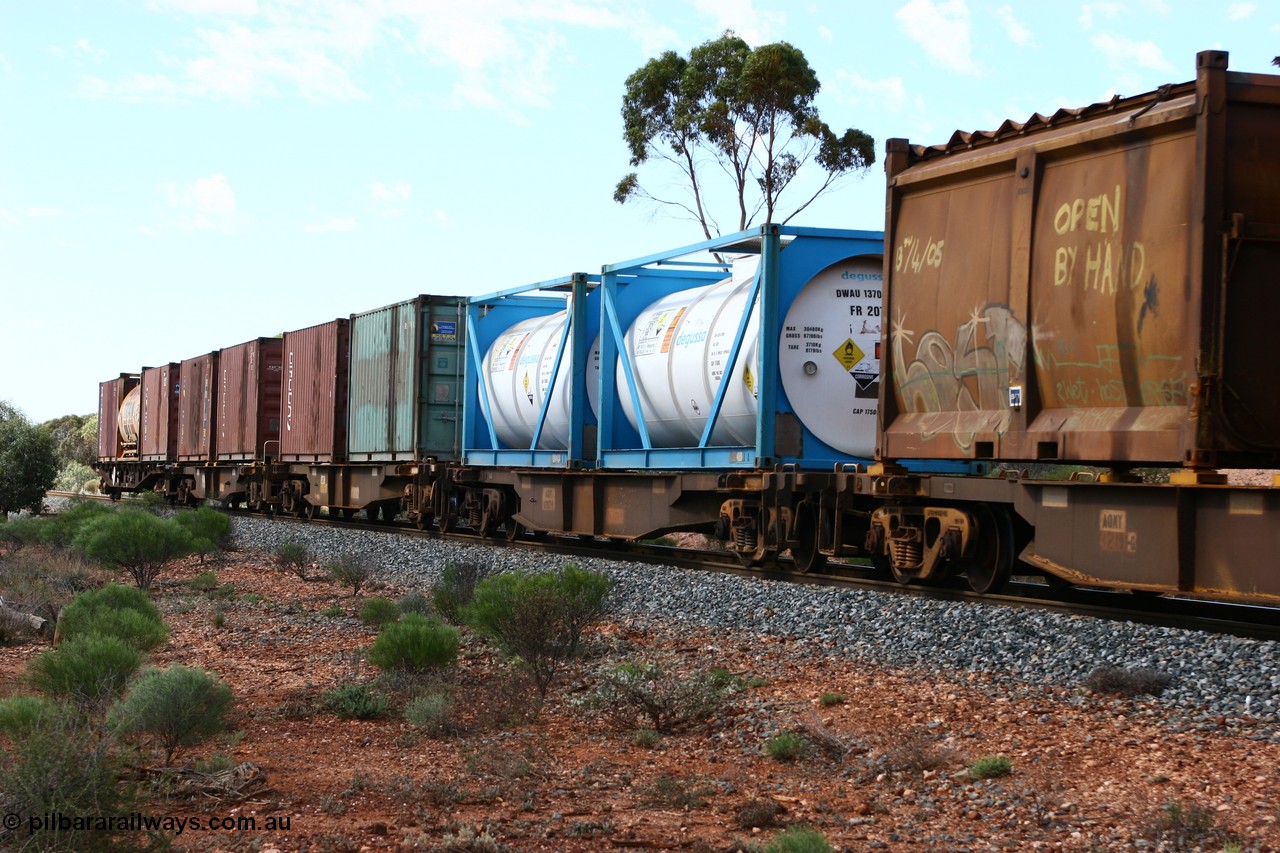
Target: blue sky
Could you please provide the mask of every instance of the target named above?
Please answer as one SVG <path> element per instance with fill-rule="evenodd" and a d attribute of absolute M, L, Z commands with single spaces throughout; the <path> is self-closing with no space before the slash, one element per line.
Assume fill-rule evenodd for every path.
<path fill-rule="evenodd" d="M 857 127 L 875 137 L 878 160 L 890 136 L 937 144 L 957 129 L 974 130 L 1192 79 L 1197 50 L 1226 49 L 1233 70 L 1267 72 L 1280 49 L 1280 3 L 1143 0 L 1085 3 L 1035 0 L 914 0 L 819 2 L 795 0 L 0 0 L 0 364 L 0 394 L 35 420 L 96 411 L 97 383 L 115 375 L 425 294 L 484 294 L 636 257 L 700 240 L 696 225 L 641 204 L 612 202 L 613 186 L 630 170 L 618 112 L 626 76 L 664 49 L 680 53 L 731 28 L 753 45 L 785 40 L 804 51 L 822 83 L 818 107 L 832 128 Z M 863 177 L 846 181 L 806 210 L 793 224 L 880 230 L 885 184 L 879 161 Z M 640 180 L 656 191 L 676 191 L 671 174 L 644 167 Z"/>

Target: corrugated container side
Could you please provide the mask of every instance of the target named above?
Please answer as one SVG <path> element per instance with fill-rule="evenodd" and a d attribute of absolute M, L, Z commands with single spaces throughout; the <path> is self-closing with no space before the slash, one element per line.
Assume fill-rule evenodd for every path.
<path fill-rule="evenodd" d="M 98 440 L 97 457 L 99 461 L 115 461 L 125 457 L 119 430 L 119 413 L 121 404 L 129 392 L 138 384 L 140 377 L 136 374 L 121 374 L 119 377 L 100 383 L 98 411 Z"/>
<path fill-rule="evenodd" d="M 1030 120 L 985 134 L 959 134 L 944 146 L 917 149 L 895 140 L 889 148 L 886 374 L 881 452 L 886 459 L 963 458 L 1115 464 L 1271 467 L 1280 456 L 1280 398 L 1272 391 L 1273 319 L 1280 306 L 1274 274 L 1280 262 L 1280 167 L 1272 154 L 1280 144 L 1280 76 L 1227 73 L 1224 52 L 1200 53 L 1197 80 L 1140 96 Z"/>
<path fill-rule="evenodd" d="M 348 441 L 350 461 L 404 461 L 430 457 L 452 460 L 459 457 L 461 421 L 459 388 L 462 366 L 459 352 L 463 336 L 465 302 L 460 297 L 424 296 L 353 316 L 351 323 L 351 362 Z"/>
<path fill-rule="evenodd" d="M 408 460 L 415 458 L 414 435 L 417 393 L 415 380 L 417 351 L 418 307 L 415 299 L 356 315 L 351 318 L 351 363 L 349 385 L 349 457 L 351 461 Z"/>
<path fill-rule="evenodd" d="M 179 461 L 210 462 L 214 460 L 216 436 L 216 409 L 218 352 L 210 353 L 185 360 L 180 364 L 178 457 Z"/>
<path fill-rule="evenodd" d="M 171 461 L 176 459 L 177 450 L 179 405 L 178 401 L 180 366 L 177 362 L 156 367 L 143 369 L 141 387 L 140 458 L 145 461 Z"/>
<path fill-rule="evenodd" d="M 283 385 L 281 396 L 281 462 L 339 462 L 345 460 L 346 453 L 350 320 L 341 318 L 331 322 L 284 334 Z"/>
<path fill-rule="evenodd" d="M 277 338 L 261 338 L 223 349 L 219 357 L 217 437 L 217 458 L 222 461 L 243 461 L 273 459 L 278 453 L 283 341 Z"/>
<path fill-rule="evenodd" d="M 419 409 L 417 436 L 419 455 L 446 460 L 461 459 L 463 351 L 465 339 L 465 322 L 466 300 L 456 297 L 426 297 L 420 302 L 419 339 Z"/>

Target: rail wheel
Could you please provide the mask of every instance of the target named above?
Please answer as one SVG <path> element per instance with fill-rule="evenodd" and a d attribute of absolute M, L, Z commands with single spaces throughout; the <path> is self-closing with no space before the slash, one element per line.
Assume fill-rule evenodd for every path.
<path fill-rule="evenodd" d="M 973 515 L 977 522 L 977 537 L 976 550 L 972 557 L 957 563 L 956 570 L 964 573 L 972 590 L 980 594 L 996 593 L 1010 580 L 1016 558 L 1014 549 L 1015 541 L 1012 519 L 1006 509 L 985 504 L 975 504 Z"/>
<path fill-rule="evenodd" d="M 392 523 L 398 513 L 398 507 L 394 504 L 388 503 L 381 506 L 381 517 L 384 522 Z"/>
<path fill-rule="evenodd" d="M 793 563 L 798 571 L 806 573 L 819 569 L 827 563 L 827 556 L 819 551 L 819 522 L 817 509 L 810 502 L 802 502 L 796 508 L 794 537 L 795 543 L 791 549 Z"/>
<path fill-rule="evenodd" d="M 309 521 L 315 518 L 317 513 L 317 506 L 299 498 L 299 504 L 297 514 L 299 518 Z"/>
<path fill-rule="evenodd" d="M 526 530 L 525 526 L 512 518 L 504 522 L 504 531 L 506 540 L 510 542 L 516 541 L 522 538 Z"/>

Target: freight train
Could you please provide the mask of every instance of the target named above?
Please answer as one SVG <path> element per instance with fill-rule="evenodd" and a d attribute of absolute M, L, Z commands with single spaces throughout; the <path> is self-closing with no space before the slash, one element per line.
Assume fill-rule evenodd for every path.
<path fill-rule="evenodd" d="M 1280 466 L 1280 399 L 1270 370 L 1280 359 L 1273 319 L 1280 314 L 1280 77 L 1230 72 L 1224 51 L 1199 53 L 1196 80 L 922 146 L 889 139 L 886 232 L 768 226 L 524 287 L 472 298 L 428 296 L 111 379 L 100 386 L 98 467 L 106 493 L 156 489 L 183 503 L 205 501 L 269 512 L 410 520 L 419 527 L 512 538 L 546 535 L 639 539 L 685 529 L 713 534 L 748 564 L 788 553 L 798 571 L 814 571 L 830 558 L 862 557 L 906 585 L 963 574 L 978 592 L 996 591 L 1020 565 L 1052 582 L 1274 603 L 1280 600 L 1280 489 L 1229 485 L 1224 470 Z M 1144 471 L 1173 469 L 1165 482 L 1145 482 Z"/>

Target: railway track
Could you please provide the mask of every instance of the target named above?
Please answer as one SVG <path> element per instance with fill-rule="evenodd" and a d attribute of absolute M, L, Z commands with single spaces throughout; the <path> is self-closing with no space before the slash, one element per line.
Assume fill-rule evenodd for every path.
<path fill-rule="evenodd" d="M 979 603 L 1046 610 L 1082 616 L 1266 640 L 1280 640 L 1280 608 L 1160 595 L 1150 595 L 1089 588 L 1055 589 L 1036 576 L 1017 576 L 1001 593 L 980 595 L 971 591 L 963 580 L 955 579 L 936 584 L 904 586 L 884 576 L 867 563 L 831 561 L 822 571 L 799 573 L 788 560 L 774 560 L 755 568 L 745 568 L 731 552 L 592 538 L 535 535 L 526 533 L 515 539 L 481 536 L 464 529 L 445 533 L 418 529 L 409 523 L 325 518 L 304 519 L 278 515 L 270 517 L 280 522 L 367 531 L 378 530 L 411 537 L 430 538 L 490 547 L 528 549 L 556 555 L 613 559 L 707 571 L 793 583 L 917 596 L 942 601 Z M 50 491 L 48 497 L 111 500 L 106 496 Z"/>

